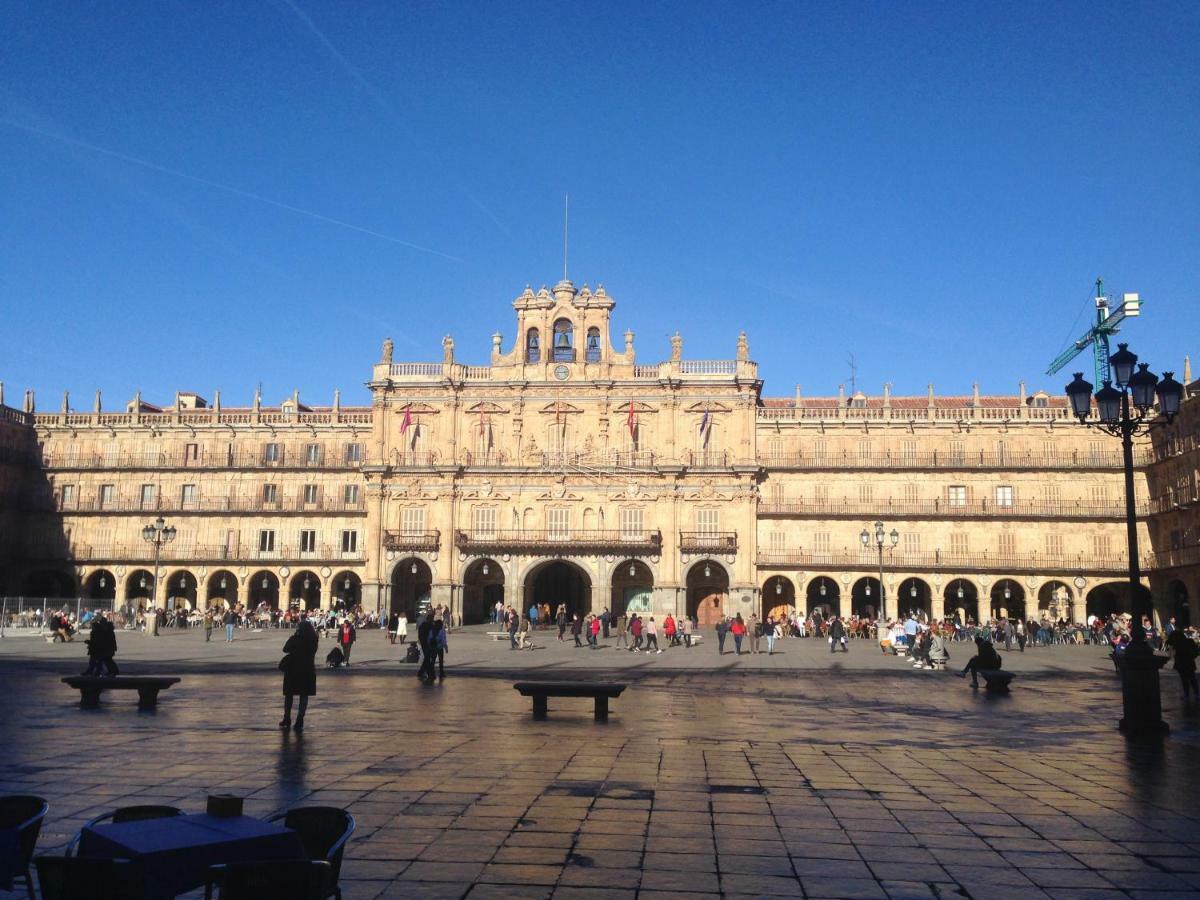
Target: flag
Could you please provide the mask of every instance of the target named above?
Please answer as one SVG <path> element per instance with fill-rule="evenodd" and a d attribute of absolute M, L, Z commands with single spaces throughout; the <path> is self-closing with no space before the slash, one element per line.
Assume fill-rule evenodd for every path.
<path fill-rule="evenodd" d="M 706 407 L 699 426 L 699 432 L 703 435 L 709 426 L 710 416 L 709 409 Z"/>
<path fill-rule="evenodd" d="M 629 405 L 629 410 L 627 420 L 627 427 L 632 440 L 635 436 L 637 424 L 634 402 L 631 398 Z"/>
<path fill-rule="evenodd" d="M 479 433 L 482 438 L 486 431 L 486 421 L 485 419 L 483 406 L 481 403 L 480 408 Z"/>
<path fill-rule="evenodd" d="M 413 424 L 413 420 L 411 412 L 411 403 L 405 407 L 405 413 L 399 430 L 401 435 L 405 434 L 409 427 Z"/>
<path fill-rule="evenodd" d="M 555 406 L 556 412 L 556 424 L 565 424 L 565 412 L 563 408 L 561 400 L 557 401 Z"/>

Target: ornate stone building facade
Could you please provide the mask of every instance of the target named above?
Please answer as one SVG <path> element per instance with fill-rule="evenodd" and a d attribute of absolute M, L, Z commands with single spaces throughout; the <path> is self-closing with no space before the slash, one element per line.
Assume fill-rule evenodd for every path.
<path fill-rule="evenodd" d="M 229 602 L 416 609 L 425 602 L 447 604 L 466 622 L 483 621 L 494 604 L 564 603 L 578 613 L 603 608 L 696 614 L 704 623 L 723 613 L 821 607 L 844 614 L 874 614 L 881 594 L 878 550 L 860 545 L 859 533 L 878 519 L 897 539 L 883 554 L 886 612 L 921 608 L 931 615 L 1051 614 L 1077 618 L 1127 606 L 1124 501 L 1119 444 L 1074 423 L 1062 397 L 1021 391 L 1012 396 L 918 396 L 767 397 L 743 333 L 730 360 L 687 360 L 677 334 L 665 362 L 638 363 L 631 331 L 611 343 L 612 297 L 566 281 L 516 298 L 516 335 L 508 350 L 497 332 L 488 366 L 461 365 L 447 336 L 440 363 L 395 362 L 390 340 L 370 375 L 371 407 L 306 407 L 296 395 L 276 408 L 226 409 L 187 393 L 163 410 L 135 399 L 123 413 L 94 411 L 46 413 L 4 407 L 0 419 L 1 591 L 22 595 L 99 597 L 158 604 Z M 1189 399 L 1171 435 L 1139 444 L 1137 477 L 1145 580 L 1163 611 L 1179 611 L 1197 589 L 1195 506 L 1178 500 L 1196 487 L 1197 399 Z M 141 528 L 159 514 L 177 529 L 177 540 L 163 548 L 158 581 Z"/>

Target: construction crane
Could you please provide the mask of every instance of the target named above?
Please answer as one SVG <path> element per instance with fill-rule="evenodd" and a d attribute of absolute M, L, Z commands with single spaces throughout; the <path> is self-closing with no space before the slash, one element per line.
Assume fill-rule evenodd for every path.
<path fill-rule="evenodd" d="M 1095 369 L 1096 387 L 1109 383 L 1111 379 L 1109 363 L 1109 337 L 1117 332 L 1126 318 L 1139 316 L 1141 303 L 1138 294 L 1125 293 L 1115 309 L 1110 309 L 1110 298 L 1104 294 L 1102 279 L 1097 279 L 1095 300 L 1096 323 L 1050 364 L 1046 374 L 1052 375 L 1064 368 L 1074 358 L 1088 347 L 1092 347 Z"/>

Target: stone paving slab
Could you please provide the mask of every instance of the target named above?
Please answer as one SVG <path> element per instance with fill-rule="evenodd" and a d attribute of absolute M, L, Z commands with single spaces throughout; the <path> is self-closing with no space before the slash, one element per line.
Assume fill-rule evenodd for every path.
<path fill-rule="evenodd" d="M 536 722 L 510 683 L 530 673 L 524 664 L 502 678 L 503 647 L 459 636 L 448 679 L 434 686 L 421 686 L 386 643 L 363 641 L 360 667 L 321 673 L 304 735 L 279 732 L 278 632 L 228 647 L 207 647 L 193 635 L 120 639 L 124 667 L 186 672 L 149 715 L 119 695 L 86 712 L 56 678 L 80 668 L 82 646 L 0 641 L 1 792 L 33 792 L 52 803 L 40 849 L 59 849 L 89 816 L 118 805 L 161 801 L 199 810 L 210 791 L 242 794 L 250 814 L 267 815 L 293 804 L 326 803 L 349 807 L 360 823 L 342 871 L 346 898 L 786 896 L 829 897 L 1183 897 L 1200 895 L 1200 721 L 1179 703 L 1173 673 L 1164 672 L 1164 708 L 1174 731 L 1165 742 L 1129 743 L 1114 728 L 1120 705 L 1118 685 L 1097 648 L 1047 648 L 1015 660 L 1025 673 L 1007 698 L 976 693 L 948 673 L 918 672 L 894 659 L 852 651 L 833 668 L 817 642 L 791 641 L 788 669 L 726 663 L 712 651 L 705 665 L 632 669 L 607 725 L 592 722 L 590 701 L 551 700 L 549 720 Z M 557 648 L 573 678 L 605 671 Z"/>

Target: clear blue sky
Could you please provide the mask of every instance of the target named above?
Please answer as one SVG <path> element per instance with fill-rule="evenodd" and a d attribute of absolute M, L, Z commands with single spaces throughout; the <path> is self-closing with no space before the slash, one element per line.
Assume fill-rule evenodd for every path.
<path fill-rule="evenodd" d="M 12 405 L 32 386 L 42 409 L 57 409 L 63 388 L 86 410 L 97 387 L 116 408 L 140 388 L 149 401 L 169 402 L 175 390 L 222 391 L 225 405 L 248 403 L 259 380 L 271 405 L 298 388 L 309 403 L 365 401 L 364 383 L 386 333 L 395 339 L 397 360 L 439 360 L 441 335 L 453 332 L 462 362 L 485 363 L 494 329 L 513 341 L 513 297 L 561 277 L 563 193 L 571 193 L 570 275 L 577 284 L 602 282 L 618 301 L 613 337 L 632 327 L 641 362 L 665 358 L 668 333 L 682 331 L 686 358 L 730 358 L 743 327 L 771 395 L 835 393 L 853 352 L 863 388 L 920 394 L 931 379 L 940 393 L 1013 392 L 1019 379 L 1057 392 L 1069 377 L 1041 374 L 1068 339 L 1085 330 L 1093 278 L 1142 295 L 1145 314 L 1124 333 L 1154 370 L 1181 369 L 1184 353 L 1200 353 L 1200 7 L 1195 2 L 1111 3 L 416 3 L 318 0 L 101 2 L 0 0 L 0 374 Z"/>

